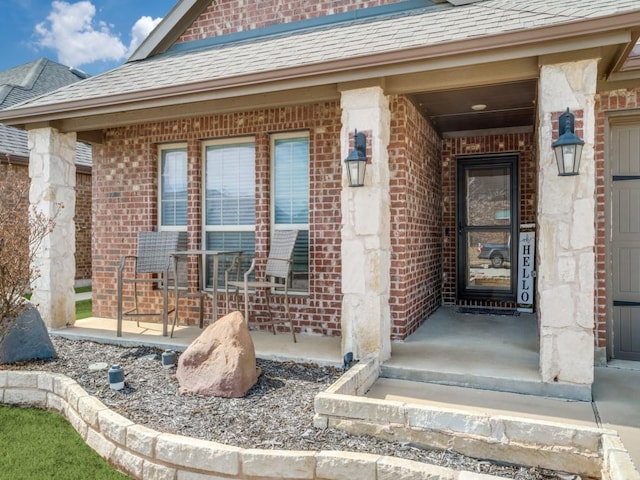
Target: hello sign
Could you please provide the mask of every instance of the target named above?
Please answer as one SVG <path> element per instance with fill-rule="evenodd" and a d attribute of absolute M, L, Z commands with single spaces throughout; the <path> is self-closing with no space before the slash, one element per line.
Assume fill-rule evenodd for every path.
<path fill-rule="evenodd" d="M 534 285 L 535 271 L 534 267 L 535 263 L 535 224 L 522 224 L 520 227 L 518 250 L 518 275 L 517 298 L 517 310 L 521 312 L 533 313 L 534 308 Z"/>

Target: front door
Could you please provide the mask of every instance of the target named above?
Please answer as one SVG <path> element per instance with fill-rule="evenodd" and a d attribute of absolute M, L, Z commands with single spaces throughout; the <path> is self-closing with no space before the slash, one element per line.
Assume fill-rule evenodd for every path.
<path fill-rule="evenodd" d="M 640 124 L 613 126 L 611 130 L 610 161 L 611 227 L 610 252 L 611 256 L 611 276 L 613 295 L 613 354 L 615 358 L 631 360 L 640 360 Z"/>
<path fill-rule="evenodd" d="M 458 298 L 462 300 L 515 301 L 517 250 L 518 200 L 518 155 L 496 155 L 488 156 L 458 157 L 458 232 L 457 257 Z"/>

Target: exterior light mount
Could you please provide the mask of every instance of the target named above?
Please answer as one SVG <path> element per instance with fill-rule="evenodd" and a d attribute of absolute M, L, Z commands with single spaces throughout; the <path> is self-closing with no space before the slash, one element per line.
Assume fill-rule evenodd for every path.
<path fill-rule="evenodd" d="M 555 153 L 559 176 L 571 176 L 579 174 L 580 163 L 584 142 L 581 138 L 575 135 L 574 124 L 574 116 L 570 111 L 568 107 L 567 110 L 559 117 L 558 138 L 552 145 Z"/>
<path fill-rule="evenodd" d="M 347 172 L 348 179 L 350 187 L 360 187 L 364 186 L 365 171 L 367 162 L 366 149 L 366 134 L 355 130 L 354 137 L 355 144 L 353 149 L 344 161 Z"/>

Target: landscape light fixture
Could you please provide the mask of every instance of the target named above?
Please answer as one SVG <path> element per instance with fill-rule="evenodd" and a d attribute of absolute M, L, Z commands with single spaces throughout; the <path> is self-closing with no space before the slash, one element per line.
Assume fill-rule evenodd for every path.
<path fill-rule="evenodd" d="M 359 187 L 364 186 L 365 171 L 367 162 L 366 149 L 366 134 L 355 130 L 354 136 L 355 144 L 354 149 L 350 152 L 348 156 L 344 161 L 346 168 L 350 187 Z"/>
<path fill-rule="evenodd" d="M 556 158 L 559 176 L 571 176 L 579 174 L 580 161 L 584 143 L 584 141 L 574 133 L 574 116 L 570 111 L 568 107 L 567 110 L 559 117 L 558 138 L 552 145 Z"/>
<path fill-rule="evenodd" d="M 113 364 L 108 371 L 108 377 L 111 390 L 120 390 L 124 388 L 124 370 L 120 364 Z"/>

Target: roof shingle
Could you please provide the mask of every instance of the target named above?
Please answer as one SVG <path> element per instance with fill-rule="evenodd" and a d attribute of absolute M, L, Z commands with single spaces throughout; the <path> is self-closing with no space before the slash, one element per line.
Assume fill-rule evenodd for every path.
<path fill-rule="evenodd" d="M 355 57 L 362 53 L 371 54 L 390 52 L 503 33 L 555 25 L 640 10 L 640 0 L 566 0 L 558 7 L 550 6 L 548 0 L 487 0 L 464 6 L 437 10 L 425 8 L 387 16 L 369 18 L 268 37 L 260 38 L 191 51 L 169 52 L 142 61 L 127 63 L 113 70 L 76 84 L 69 85 L 53 93 L 24 103 L 19 107 L 33 107 L 109 97 L 229 78 Z"/>
<path fill-rule="evenodd" d="M 5 108 L 15 105 L 33 98 L 37 98 L 62 86 L 77 82 L 87 76 L 78 71 L 47 59 L 41 59 L 7 70 L 0 73 L 0 108 Z M 0 124 L 0 152 L 27 158 L 29 154 L 27 138 L 27 132 Z M 92 156 L 91 147 L 78 142 L 76 152 L 76 165 L 91 166 L 92 162 Z"/>

